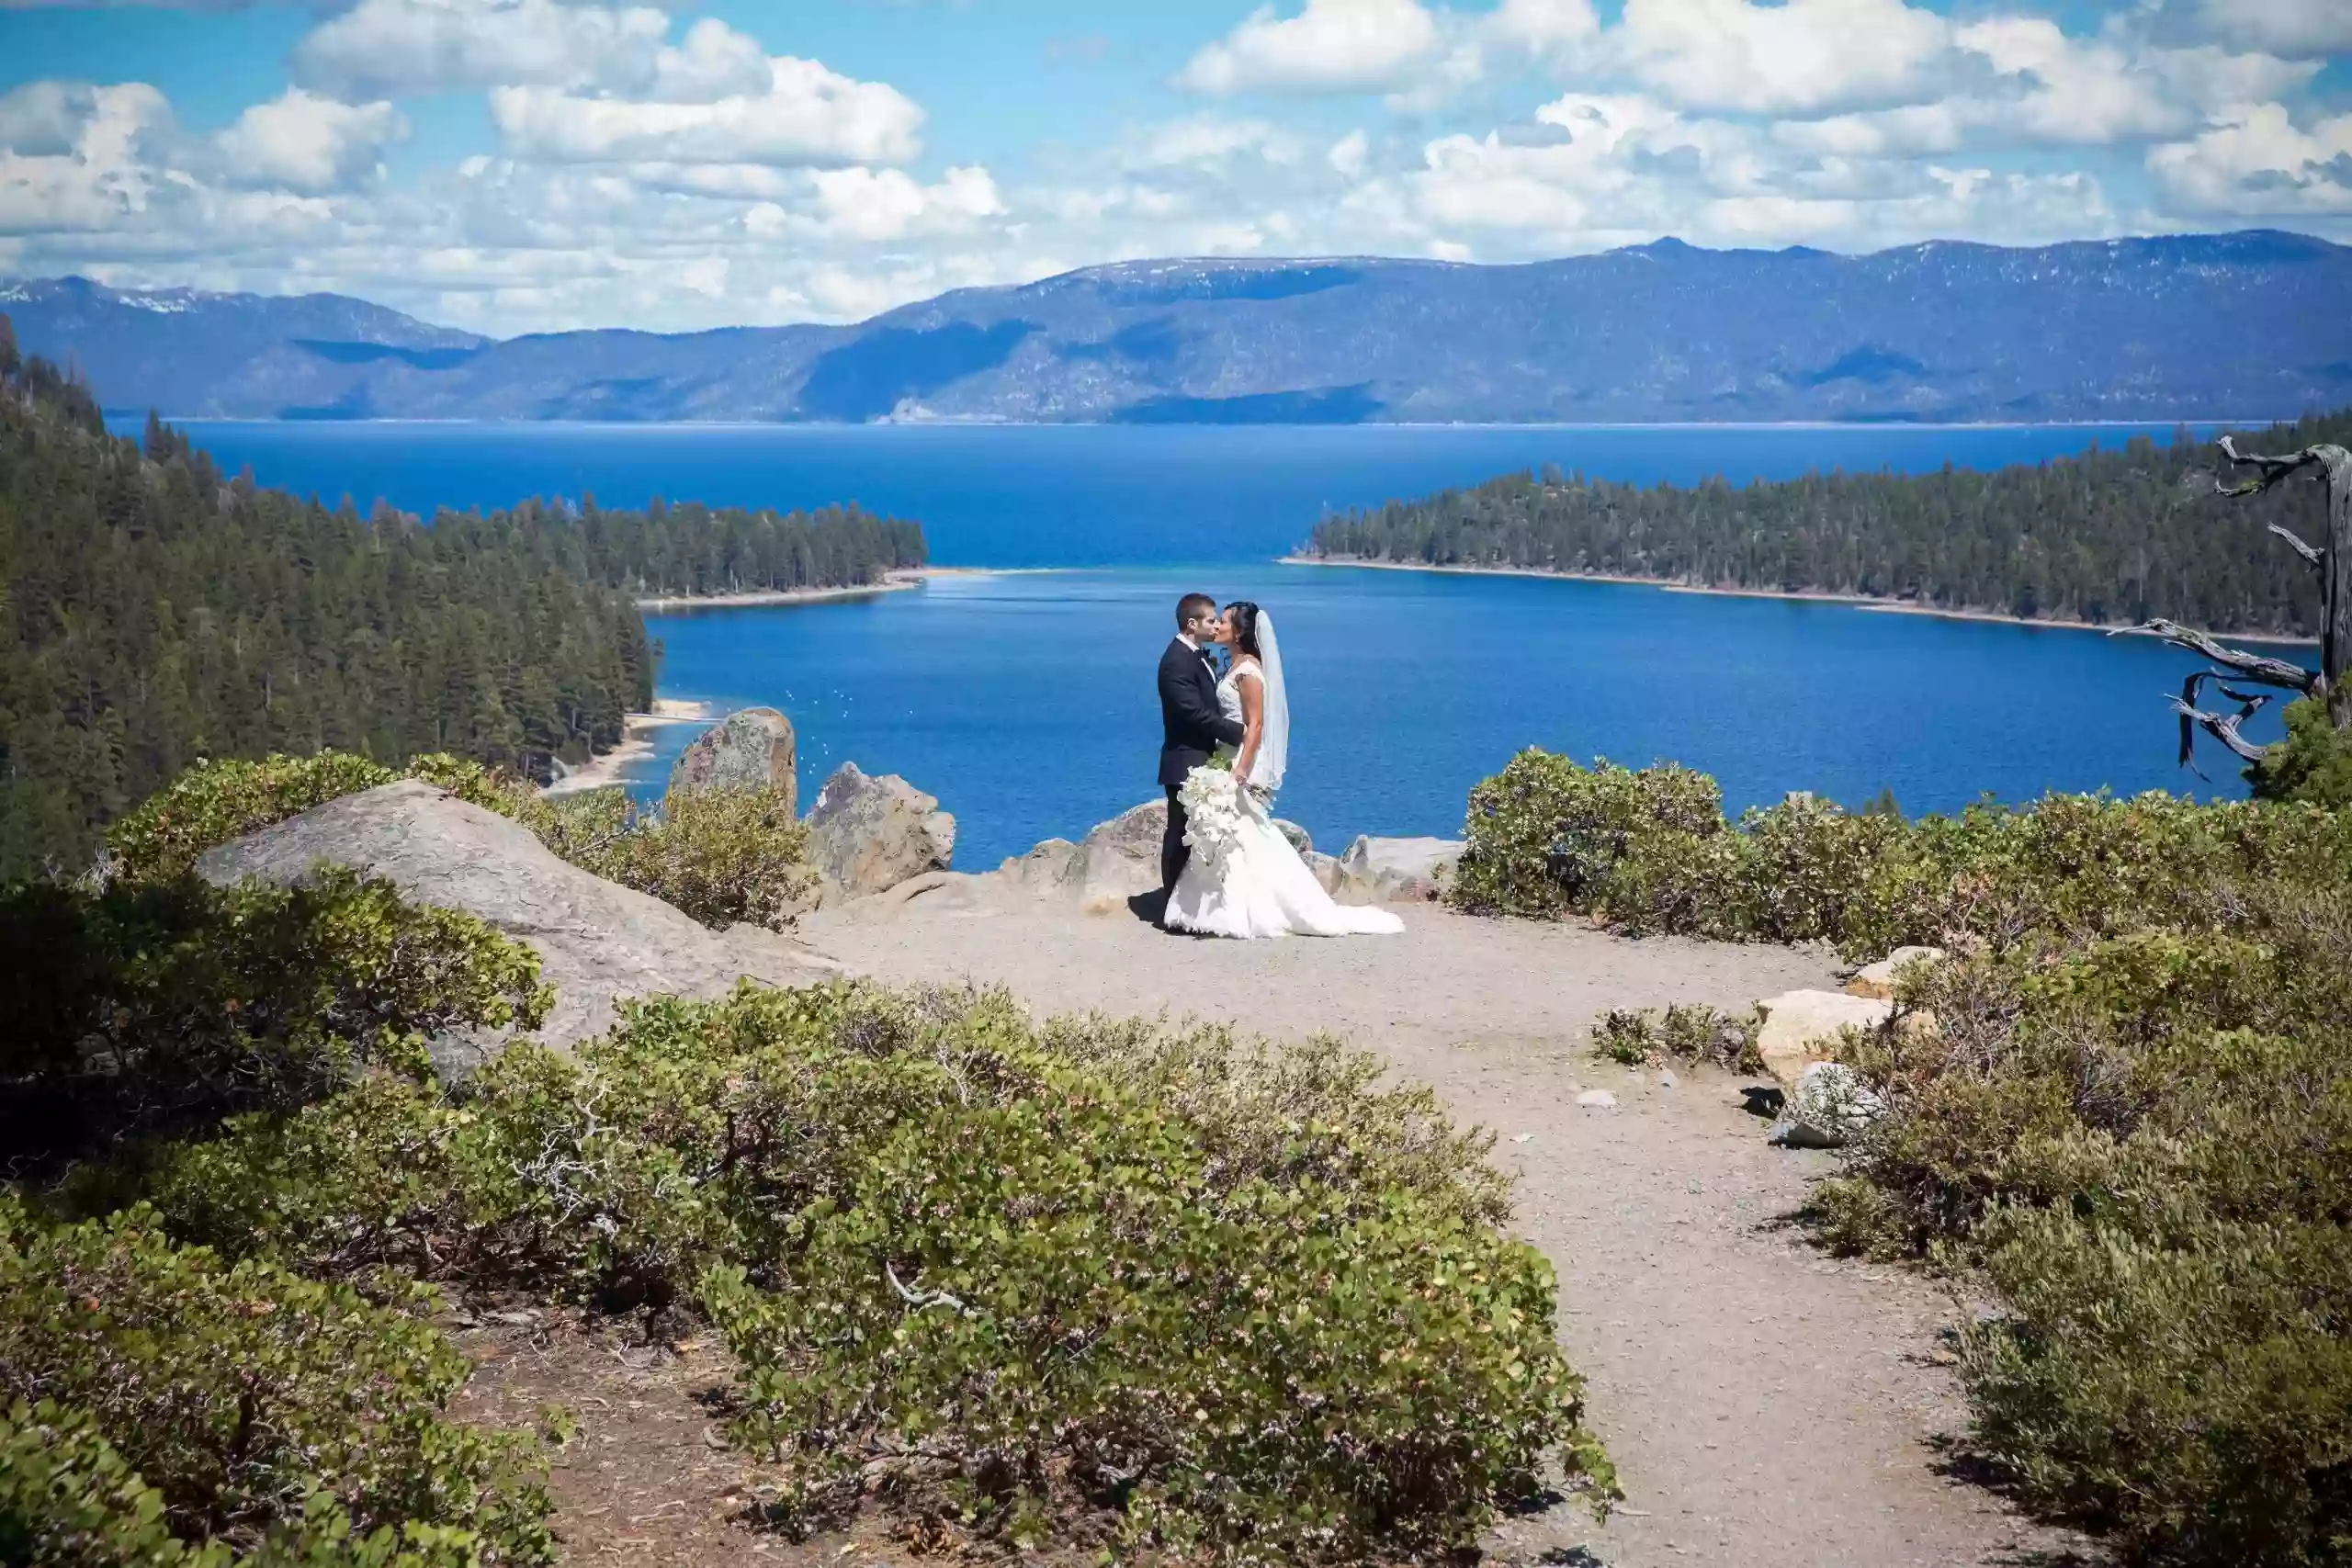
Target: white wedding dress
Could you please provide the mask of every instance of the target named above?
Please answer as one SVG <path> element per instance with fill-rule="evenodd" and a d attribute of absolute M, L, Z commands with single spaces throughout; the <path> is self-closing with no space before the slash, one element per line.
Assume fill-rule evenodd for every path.
<path fill-rule="evenodd" d="M 1227 771 L 1206 767 L 1194 769 L 1182 790 L 1187 806 L 1189 860 L 1165 908 L 1166 926 L 1212 936 L 1247 939 L 1402 933 L 1404 921 L 1387 909 L 1339 905 L 1328 895 L 1262 804 Z M 1288 714 L 1282 705 L 1279 660 L 1271 648 L 1271 626 L 1261 615 L 1260 638 L 1272 671 L 1254 670 L 1255 677 L 1268 680 L 1268 713 L 1280 715 L 1271 769 L 1252 768 L 1261 783 L 1279 784 Z M 1215 693 L 1225 717 L 1238 723 L 1243 713 L 1238 682 L 1252 677 L 1253 666 L 1240 662 L 1219 682 Z M 1268 740 L 1261 740 L 1261 758 L 1268 756 Z"/>

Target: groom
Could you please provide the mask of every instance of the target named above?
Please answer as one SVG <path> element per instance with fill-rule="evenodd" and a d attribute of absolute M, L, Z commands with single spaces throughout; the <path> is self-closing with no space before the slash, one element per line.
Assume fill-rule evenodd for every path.
<path fill-rule="evenodd" d="M 1216 697 L 1216 676 L 1205 649 L 1217 614 L 1216 602 L 1205 594 L 1191 593 L 1180 600 L 1176 612 L 1178 632 L 1160 659 L 1157 679 L 1165 730 L 1158 776 L 1166 792 L 1168 814 L 1161 852 L 1162 891 L 1171 894 L 1190 855 L 1185 842 L 1186 818 L 1178 790 L 1192 769 L 1206 761 L 1220 742 L 1238 747 L 1245 736 L 1241 724 L 1223 717 Z"/>

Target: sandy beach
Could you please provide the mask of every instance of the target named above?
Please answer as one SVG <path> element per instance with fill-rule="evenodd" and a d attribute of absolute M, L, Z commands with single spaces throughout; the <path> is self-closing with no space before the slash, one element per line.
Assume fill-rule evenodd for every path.
<path fill-rule="evenodd" d="M 669 614 L 704 610 L 799 605 L 853 600 L 919 589 L 933 578 L 1005 575 L 997 569 L 929 566 L 890 572 L 880 582 L 841 587 L 758 591 L 721 595 L 659 595 L 638 598 L 634 603 L 642 613 Z M 1053 569 L 1008 569 L 1024 570 Z"/>
<path fill-rule="evenodd" d="M 719 595 L 670 595 L 638 598 L 634 603 L 640 612 L 662 614 L 705 610 L 803 604 L 851 600 L 919 589 L 931 574 L 928 570 L 890 573 L 881 582 L 844 587 L 762 591 Z"/>
<path fill-rule="evenodd" d="M 657 698 L 650 712 L 626 715 L 624 740 L 613 749 L 574 767 L 540 792 L 547 795 L 570 794 L 618 784 L 627 767 L 652 752 L 651 731 L 670 725 L 714 723 L 721 715 L 709 704 Z"/>
<path fill-rule="evenodd" d="M 1942 608 L 1870 596 L 1818 591 L 1784 591 L 1703 586 L 1663 579 L 1596 572 L 1565 572 L 1532 568 L 1475 567 L 1292 555 L 1280 558 L 1277 564 L 1448 575 L 1515 577 L 1620 584 L 1695 595 L 1767 599 L 1842 605 L 1871 612 L 2038 629 L 2073 630 L 2111 634 L 2131 629 L 2132 624 L 2026 619 L 1991 610 Z M 2274 633 L 2233 631 L 2210 634 L 2235 641 L 2316 647 L 2316 639 Z"/>

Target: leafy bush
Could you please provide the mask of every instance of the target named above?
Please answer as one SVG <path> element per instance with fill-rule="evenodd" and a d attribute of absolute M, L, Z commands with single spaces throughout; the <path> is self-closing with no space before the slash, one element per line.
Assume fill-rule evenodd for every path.
<path fill-rule="evenodd" d="M 322 751 L 311 756 L 200 762 L 114 827 L 108 834 L 110 880 L 130 883 L 167 882 L 188 874 L 205 852 L 340 797 L 410 776 L 526 826 L 557 855 L 596 874 L 662 898 L 716 930 L 741 920 L 782 931 L 814 903 L 816 874 L 806 860 L 807 834 L 779 791 L 765 788 L 673 791 L 658 811 L 644 810 L 617 787 L 551 798 L 511 773 L 448 754 L 421 756 L 399 773 L 359 757 Z"/>
<path fill-rule="evenodd" d="M 469 915 L 404 904 L 390 884 L 330 869 L 304 886 L 215 889 L 192 880 L 102 890 L 36 883 L 0 890 L 0 943 L 21 965 L 0 997 L 0 1143 L 35 1167 L 125 1133 L 184 1130 L 236 1111 L 301 1104 L 372 1068 L 424 1074 L 424 1038 L 448 1029 L 535 1027 L 549 1001 L 535 955 Z"/>
<path fill-rule="evenodd" d="M 1888 1103 L 1839 1178 L 1819 1191 L 1815 1219 L 1833 1246 L 1886 1256 L 1930 1254 L 1982 1280 L 2002 1309 L 1965 1332 L 1962 1367 L 1974 1414 L 1973 1442 L 2013 1472 L 2023 1495 L 2042 1508 L 2106 1530 L 2134 1558 L 2206 1564 L 2340 1564 L 2352 1550 L 2352 895 L 2257 882 L 2237 889 L 2221 931 L 2144 931 L 2086 941 L 2048 937 L 1976 953 L 1907 978 L 1903 1003 L 1932 1010 L 1937 1026 L 1856 1037 L 1846 1055 Z"/>
<path fill-rule="evenodd" d="M 191 768 L 107 829 L 107 843 L 113 877 L 134 882 L 169 882 L 189 874 L 203 852 L 332 800 L 391 782 L 400 775 L 368 759 L 354 754 L 324 751 L 305 757 L 272 756 L 263 761 L 207 761 Z"/>
<path fill-rule="evenodd" d="M 2333 724 L 2324 701 L 2302 698 L 2290 705 L 2284 711 L 2286 732 L 2284 739 L 2245 771 L 2256 798 L 2305 803 L 2338 809 L 2352 808 L 2352 733 Z"/>
<path fill-rule="evenodd" d="M 619 789 L 598 790 L 532 804 L 518 817 L 561 857 L 595 874 L 661 898 L 715 930 L 741 921 L 783 931 L 814 904 L 819 879 L 807 860 L 808 835 L 781 789 L 716 787 L 670 791 L 657 812 L 644 809 Z"/>
<path fill-rule="evenodd" d="M 1114 1505 L 1135 1537 L 1213 1545 L 1233 1556 L 1344 1554 L 1366 1544 L 1464 1542 L 1554 1454 L 1605 1499 L 1607 1461 L 1580 1426 L 1579 1383 L 1555 1348 L 1549 1266 L 1496 1228 L 1505 1208 L 1481 1138 L 1453 1129 L 1425 1092 L 1379 1090 L 1376 1064 L 1322 1043 L 1296 1055 L 1231 1050 L 1225 1035 L 1080 1019 L 1035 1027 L 1007 998 L 840 987 L 786 992 L 745 987 L 726 1003 L 645 1002 L 573 1059 L 522 1045 L 473 1077 L 458 1107 L 401 1082 L 379 1082 L 293 1117 L 254 1117 L 156 1173 L 153 1198 L 175 1234 L 269 1252 L 321 1272 L 397 1265 L 653 1303 L 690 1292 L 716 1314 L 745 1370 L 741 1435 L 788 1461 L 796 1515 L 824 1507 L 876 1456 L 911 1456 L 899 1480 L 911 1506 L 949 1507 L 1005 1539 L 1029 1539 L 1058 1506 Z"/>
<path fill-rule="evenodd" d="M 1710 912 L 1691 901 L 1707 887 L 1704 862 L 1725 829 L 1719 790 L 1711 778 L 1673 764 L 1635 772 L 1601 761 L 1589 771 L 1566 759 L 1531 749 L 1520 753 L 1501 773 L 1475 786 L 1469 798 L 1467 843 L 1452 890 L 1455 903 L 1475 911 L 1546 918 L 1589 912 L 1645 928 L 1699 931 L 1710 921 Z"/>
<path fill-rule="evenodd" d="M 1712 780 L 1669 764 L 1634 772 L 1601 761 L 1589 771 L 1564 759 L 1531 750 L 1472 791 L 1455 903 L 1473 911 L 1546 918 L 1588 914 L 1633 932 L 1659 931 L 1732 940 L 1830 941 L 1852 956 L 1877 956 L 1905 943 L 2014 942 L 2035 931 L 2095 938 L 2136 929 L 2202 930 L 2228 921 L 2247 884 L 2273 880 L 2322 887 L 2352 878 L 2352 814 L 2237 803 L 2205 806 L 2154 792 L 2130 799 L 2053 795 L 2020 810 L 1979 805 L 1952 817 L 1858 816 L 1802 797 L 1725 822 Z"/>
<path fill-rule="evenodd" d="M 1897 1003 L 1915 1026 L 1849 1033 L 1840 1050 L 1885 1105 L 1835 1179 L 1816 1188 L 1810 1218 L 1835 1248 L 1933 1260 L 1989 1292 L 1998 1307 L 1964 1331 L 1962 1367 L 1973 1410 L 1973 1439 L 2039 1508 L 2104 1530 L 2133 1560 L 2303 1568 L 2352 1563 L 2352 811 L 2333 812 L 2341 739 L 2309 707 L 2290 714 L 2290 742 L 2257 771 L 2257 786 L 2293 804 L 2051 795 L 2021 810 L 1983 805 L 1950 817 L 1853 816 L 1802 798 L 1725 823 L 1708 780 L 1674 767 L 1631 771 L 1527 752 L 1473 793 L 1457 902 L 1498 914 L 1595 916 L 1631 931 L 1781 941 L 1826 939 L 1856 957 L 1926 942 L 1953 950 L 1955 961 L 1905 976 Z M 1605 1016 L 1595 1039 L 1621 1060 L 1706 1045 L 1710 1020 L 1672 1011 Z"/>
<path fill-rule="evenodd" d="M 1664 1057 L 1685 1061 L 1704 1061 L 1735 1072 L 1756 1073 L 1764 1068 L 1756 1045 L 1762 1018 L 1754 1009 L 1745 1015 L 1733 1015 L 1708 1006 L 1674 1004 L 1661 1010 L 1608 1010 L 1592 1027 L 1594 1044 L 1605 1056 L 1636 1066 Z"/>
<path fill-rule="evenodd" d="M 258 1259 L 225 1266 L 207 1250 L 175 1247 L 136 1210 L 104 1223 L 41 1232 L 14 1204 L 0 1204 L 0 1453 L 40 1455 L 0 1482 L 0 1534 L 15 1534 L 35 1562 L 173 1561 L 161 1538 L 211 1547 L 183 1560 L 212 1562 L 223 1546 L 284 1562 L 320 1561 L 373 1539 L 373 1547 L 340 1559 L 445 1564 L 538 1563 L 552 1559 L 548 1501 L 517 1442 L 447 1421 L 442 1410 L 467 1373 L 466 1360 L 413 1313 L 370 1305 L 347 1287 L 313 1283 Z"/>
<path fill-rule="evenodd" d="M 1962 1368 L 1973 1408 L 1973 1444 L 2013 1472 L 2023 1497 L 2042 1509 L 2105 1531 L 2130 1560 L 2224 1565 L 2342 1564 L 2352 1553 L 2352 1242 L 2340 1217 L 2323 1223 L 2186 1215 L 2147 1228 L 2042 1210 L 2003 1212 L 1983 1229 L 1984 1267 L 2007 1311 L 1963 1333 Z M 2331 1153 L 2340 1162 L 2352 1149 L 2339 1135 Z"/>

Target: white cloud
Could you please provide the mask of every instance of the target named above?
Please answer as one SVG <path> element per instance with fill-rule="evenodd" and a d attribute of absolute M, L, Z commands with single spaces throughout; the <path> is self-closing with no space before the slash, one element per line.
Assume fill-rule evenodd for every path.
<path fill-rule="evenodd" d="M 273 100 L 248 107 L 215 139 L 225 173 L 233 183 L 318 194 L 359 183 L 379 173 L 383 147 L 407 134 L 407 123 L 389 101 L 353 106 L 293 88 Z"/>
<path fill-rule="evenodd" d="M 1622 25 L 1606 36 L 1635 77 L 1681 107 L 1758 113 L 1811 112 L 1874 102 L 1900 102 L 1922 90 L 1950 39 L 1950 26 L 1940 16 L 1892 0 L 1788 0 L 1769 6 L 1747 0 L 1626 0 Z"/>
<path fill-rule="evenodd" d="M 2220 125 L 2188 141 L 2152 148 L 2147 162 L 2161 188 L 2180 209 L 2196 214 L 2278 219 L 2352 213 L 2352 113 L 2321 120 L 2306 130 L 2297 128 L 2284 106 L 2266 104 L 2240 108 Z"/>
<path fill-rule="evenodd" d="M 948 168 L 940 183 L 925 186 L 899 170 L 857 167 L 813 172 L 817 208 L 827 234 L 872 243 L 901 240 L 915 234 L 932 235 L 968 232 L 978 220 L 1003 214 L 1005 209 L 995 184 L 985 167 Z"/>
<path fill-rule="evenodd" d="M 2288 55 L 2316 56 L 2352 49 L 2352 6 L 2344 0 L 2199 0 L 2198 17 L 2214 35 L 2228 42 Z"/>
<path fill-rule="evenodd" d="M 1600 26 L 1591 0 L 1504 0 L 1483 20 L 1486 32 L 1498 41 L 1542 52 L 1556 51 L 1589 41 L 1598 34 Z"/>
<path fill-rule="evenodd" d="M 144 83 L 96 87 L 40 81 L 0 96 L 0 126 L 8 130 L 9 150 L 0 152 L 0 233 L 87 232 L 109 231 L 139 220 L 158 195 L 159 178 L 146 162 L 146 143 L 170 129 L 172 115 L 164 96 Z"/>
<path fill-rule="evenodd" d="M 690 27 L 679 47 L 663 47 L 656 56 L 654 76 L 646 96 L 668 102 L 710 102 L 732 96 L 757 96 L 765 90 L 770 75 L 770 63 L 758 39 L 734 29 L 716 18 L 704 17 Z"/>
<path fill-rule="evenodd" d="M 1436 56 L 1442 42 L 1437 19 L 1416 0 L 1307 0 L 1300 14 L 1283 18 L 1270 6 L 1255 11 L 1225 38 L 1201 49 L 1176 76 L 1177 86 L 1216 96 L 1252 92 L 1295 93 L 1341 93 L 1383 90 L 1408 85 L 1414 69 Z"/>
<path fill-rule="evenodd" d="M 1369 141 L 1362 129 L 1351 130 L 1329 149 L 1327 159 L 1331 167 L 1344 178 L 1353 180 L 1362 177 L 1367 165 L 1369 151 Z"/>
<path fill-rule="evenodd" d="M 45 80 L 28 83 L 0 96 L 0 147 L 27 155 L 46 156 L 70 153 L 84 127 L 97 110 L 96 92 L 88 84 Z"/>
<path fill-rule="evenodd" d="M 888 85 L 854 81 L 811 61 L 780 57 L 770 60 L 767 91 L 701 103 L 582 96 L 547 87 L 512 86 L 494 88 L 490 96 L 492 117 L 510 153 L 554 162 L 589 163 L 652 160 L 682 163 L 811 164 L 904 162 L 917 155 L 922 111 Z"/>
<path fill-rule="evenodd" d="M 1953 37 L 1959 49 L 1982 58 L 1997 75 L 2023 86 L 2018 97 L 1973 105 L 1965 116 L 1995 139 L 2098 144 L 2179 134 L 2198 123 L 2201 113 L 2231 104 L 2266 99 L 2307 81 L 2318 69 L 2316 62 L 2291 62 L 2264 54 L 2230 54 L 2215 48 L 2167 50 L 2070 38 L 2046 18 L 2007 17 L 1960 28 Z"/>
<path fill-rule="evenodd" d="M 2033 175 L 1793 152 L 1762 125 L 1686 116 L 1666 103 L 1641 95 L 1569 94 L 1538 110 L 1537 125 L 1434 139 L 1424 150 L 1424 168 L 1396 181 L 1374 181 L 1345 205 L 1384 223 L 1395 240 L 1426 254 L 1495 261 L 1589 252 L 1672 234 L 1701 244 L 1775 246 L 1804 242 L 1838 249 L 1866 249 L 1961 234 L 2007 243 L 2113 232 L 2120 223 L 2098 182 L 2082 174 Z"/>
<path fill-rule="evenodd" d="M 392 96 L 509 85 L 578 88 L 621 80 L 642 85 L 660 54 L 670 25 L 667 14 L 648 6 L 620 9 L 556 4 L 554 0 L 361 0 L 354 8 L 323 21 L 297 44 L 291 61 L 297 82 L 355 99 Z"/>
<path fill-rule="evenodd" d="M 1277 164 L 1291 164 L 1306 154 L 1300 141 L 1263 119 L 1233 120 L 1202 114 L 1150 126 L 1135 141 L 1123 158 L 1130 168 L 1149 169 L 1181 165 L 1215 164 L 1243 154 Z"/>

